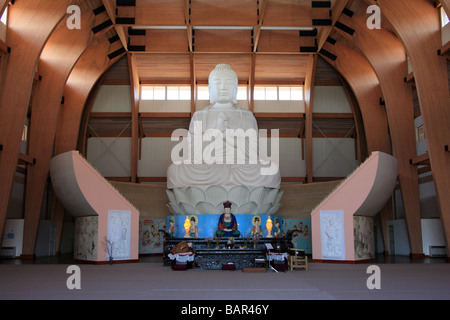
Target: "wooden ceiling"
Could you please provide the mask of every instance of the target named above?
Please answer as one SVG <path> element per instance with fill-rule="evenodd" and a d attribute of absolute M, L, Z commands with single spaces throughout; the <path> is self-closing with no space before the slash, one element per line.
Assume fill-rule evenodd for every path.
<path fill-rule="evenodd" d="M 135 52 L 139 77 L 140 81 L 155 81 L 168 80 L 189 81 L 191 77 L 191 66 L 194 66 L 195 78 L 199 81 L 205 81 L 218 61 L 230 64 L 238 75 L 240 81 L 249 81 L 253 63 L 252 56 L 254 52 L 254 81 L 270 81 L 303 82 L 306 76 L 306 67 L 309 53 L 316 52 L 319 44 L 324 42 L 333 17 L 333 12 L 343 11 L 342 1 L 334 0 L 204 0 L 102 0 L 105 10 L 98 14 L 99 24 L 110 19 L 124 47 L 129 52 Z"/>
<path fill-rule="evenodd" d="M 123 48 L 136 56 L 135 65 L 130 66 L 137 72 L 140 83 L 206 83 L 210 73 L 217 63 L 229 63 L 236 72 L 241 83 L 248 83 L 252 80 L 256 83 L 302 83 L 306 81 L 309 55 L 320 51 L 330 36 L 344 43 L 352 44 L 341 33 L 331 26 L 349 12 L 365 13 L 368 5 L 358 0 L 195 0 L 101 0 L 103 7 L 97 15 L 98 25 L 110 20 Z M 318 137 L 354 137 L 354 119 L 349 115 L 330 115 L 324 116 L 314 116 L 313 136 Z M 260 129 L 280 128 L 281 137 L 302 137 L 304 132 L 305 115 L 256 115 Z M 140 136 L 166 136 L 177 128 L 188 126 L 189 117 L 170 117 L 164 118 L 140 117 Z M 89 124 L 91 129 L 90 136 L 115 136 L 119 133 L 130 136 L 129 115 L 122 117 L 91 117 Z M 320 55 L 314 72 L 316 85 L 341 85 L 343 79 Z M 104 76 L 105 83 L 123 83 L 129 81 L 129 62 L 125 56 L 115 64 Z M 383 28 L 391 31 L 391 27 L 383 18 Z"/>

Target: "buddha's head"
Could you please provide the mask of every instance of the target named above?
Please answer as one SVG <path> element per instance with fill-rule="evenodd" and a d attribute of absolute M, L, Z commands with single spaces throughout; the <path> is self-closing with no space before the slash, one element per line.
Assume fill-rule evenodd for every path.
<path fill-rule="evenodd" d="M 228 64 L 218 64 L 214 70 L 210 73 L 209 80 L 209 86 L 210 100 L 211 104 L 219 103 L 222 104 L 230 103 L 237 104 L 237 99 L 238 79 L 237 75 L 231 68 Z"/>

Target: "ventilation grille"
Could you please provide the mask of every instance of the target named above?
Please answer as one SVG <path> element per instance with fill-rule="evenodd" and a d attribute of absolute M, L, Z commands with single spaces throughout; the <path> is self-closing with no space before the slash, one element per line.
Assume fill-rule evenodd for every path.
<path fill-rule="evenodd" d="M 430 257 L 447 257 L 446 246 L 429 246 Z"/>

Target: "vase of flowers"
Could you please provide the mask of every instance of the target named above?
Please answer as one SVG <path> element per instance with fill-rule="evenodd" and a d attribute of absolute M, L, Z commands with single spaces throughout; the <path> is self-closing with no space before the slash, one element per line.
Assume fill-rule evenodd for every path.
<path fill-rule="evenodd" d="M 220 237 L 215 237 L 214 239 L 216 243 L 216 249 L 219 249 L 220 241 L 221 241 L 221 237 L 219 238 Z"/>
<path fill-rule="evenodd" d="M 234 237 L 230 237 L 227 242 L 227 247 L 228 249 L 232 249 L 234 247 L 235 241 Z"/>
<path fill-rule="evenodd" d="M 252 240 L 254 249 L 256 249 L 259 241 L 259 237 L 255 236 L 252 238 Z"/>
<path fill-rule="evenodd" d="M 250 239 L 250 235 L 246 236 L 248 237 L 243 236 L 244 249 L 247 249 L 248 247 L 248 243 Z"/>
<path fill-rule="evenodd" d="M 207 243 L 207 249 L 210 249 L 211 242 L 214 240 L 211 238 L 206 238 L 205 240 Z"/>

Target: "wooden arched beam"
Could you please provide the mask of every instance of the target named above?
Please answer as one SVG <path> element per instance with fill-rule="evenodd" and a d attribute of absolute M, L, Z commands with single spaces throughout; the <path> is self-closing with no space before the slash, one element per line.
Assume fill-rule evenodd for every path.
<path fill-rule="evenodd" d="M 347 96 L 350 105 L 353 113 L 355 124 L 357 136 L 357 157 L 360 164 L 369 156 L 367 148 L 366 136 L 361 111 L 357 100 L 354 93 L 350 86 L 344 78 L 340 76 L 342 84 Z"/>
<path fill-rule="evenodd" d="M 413 99 L 411 86 L 403 81 L 408 72 L 406 52 L 400 40 L 393 34 L 385 29 L 373 30 L 368 29 L 366 25 L 366 12 L 362 13 L 355 13 L 351 18 L 345 15 L 341 16 L 340 22 L 357 31 L 351 36 L 344 32 L 339 33 L 355 45 L 367 59 L 373 68 L 379 80 L 385 103 L 391 137 L 393 153 L 398 161 L 398 173 L 405 213 L 411 251 L 412 256 L 423 256 L 422 240 L 419 185 L 417 168 L 410 165 L 410 159 L 416 157 L 416 146 Z"/>
<path fill-rule="evenodd" d="M 388 133 L 388 123 L 386 113 L 384 106 L 380 105 L 380 100 L 382 96 L 381 88 L 377 77 L 373 69 L 365 57 L 359 53 L 338 41 L 333 45 L 328 43 L 324 45 L 324 49 L 336 55 L 337 59 L 334 61 L 324 55 L 322 55 L 345 79 L 353 91 L 360 107 L 364 125 L 368 152 L 381 151 L 390 154 L 390 141 Z M 383 238 L 385 246 L 385 252 L 387 252 L 387 221 L 392 219 L 392 209 L 391 200 L 381 211 L 380 214 Z"/>
<path fill-rule="evenodd" d="M 360 108 L 366 133 L 367 146 L 369 153 L 376 151 L 381 151 L 390 154 L 390 145 L 388 133 L 388 123 L 384 107 L 380 105 L 380 100 L 382 94 L 378 79 L 372 68 L 366 59 L 360 54 L 340 42 L 336 42 L 333 46 L 327 43 L 323 47 L 329 52 L 339 54 L 338 58 L 334 61 L 324 55 L 320 55 L 333 66 L 346 80 L 354 92 Z"/>
<path fill-rule="evenodd" d="M 74 65 L 93 39 L 93 34 L 91 30 L 95 22 L 95 16 L 90 7 L 84 6 L 82 10 L 83 14 L 81 18 L 81 30 L 68 29 L 64 21 L 48 40 L 41 54 L 39 62 L 39 72 L 42 78 L 35 86 L 31 104 L 31 124 L 29 134 L 28 153 L 36 159 L 36 164 L 29 167 L 27 172 L 26 195 L 25 201 L 23 253 L 23 257 L 32 257 L 34 253 L 35 243 L 41 208 L 49 170 L 49 165 L 52 155 L 59 111 L 63 97 L 64 86 Z"/>
<path fill-rule="evenodd" d="M 27 113 L 32 87 L 36 64 L 40 53 L 49 36 L 66 14 L 67 1 L 27 0 L 21 0 L 10 6 L 8 24 L 8 45 L 11 49 L 8 59 L 8 63 L 5 71 L 2 91 L 0 98 L 0 144 L 4 146 L 0 152 L 0 170 L 1 174 L 0 193 L 0 238 L 2 236 L 6 215 L 19 156 L 20 146 L 24 123 Z"/>
<path fill-rule="evenodd" d="M 8 4 L 9 0 L 0 0 L 0 18 L 3 14 L 3 13 L 5 10 Z"/>
<path fill-rule="evenodd" d="M 449 16 L 450 18 L 450 0 L 440 0 L 440 2 L 445 11 L 448 17 Z"/>
<path fill-rule="evenodd" d="M 111 45 L 105 37 L 104 41 L 98 43 L 87 50 L 79 60 L 72 71 L 66 84 L 64 92 L 64 103 L 61 108 L 55 141 L 55 147 L 54 154 L 56 155 L 76 149 L 79 132 L 82 113 L 89 94 L 94 85 L 100 76 L 116 61 L 120 58 L 123 54 L 111 60 L 108 57 Z"/>
<path fill-rule="evenodd" d="M 427 142 L 428 154 L 431 166 L 447 244 L 447 252 L 450 257 L 450 199 L 448 195 L 450 188 L 450 153 L 445 151 L 445 146 L 450 145 L 450 114 L 449 91 L 447 64 L 446 58 L 437 54 L 437 50 L 441 47 L 441 27 L 437 10 L 430 1 L 420 0 L 379 0 L 378 3 L 384 16 L 390 23 L 406 49 L 413 70 Z"/>
<path fill-rule="evenodd" d="M 122 54 L 110 60 L 107 54 L 111 53 L 111 48 L 116 45 L 110 44 L 107 38 L 103 37 L 102 41 L 97 41 L 87 50 L 83 54 L 77 62 L 70 75 L 67 81 L 64 92 L 64 103 L 61 107 L 58 122 L 55 140 L 54 155 L 56 155 L 76 149 L 80 129 L 81 121 L 86 102 L 93 88 L 100 78 L 108 68 L 123 56 Z M 65 210 L 57 200 L 54 206 L 53 218 L 57 224 L 57 245 L 61 236 Z M 59 251 L 59 246 L 55 249 Z"/>

